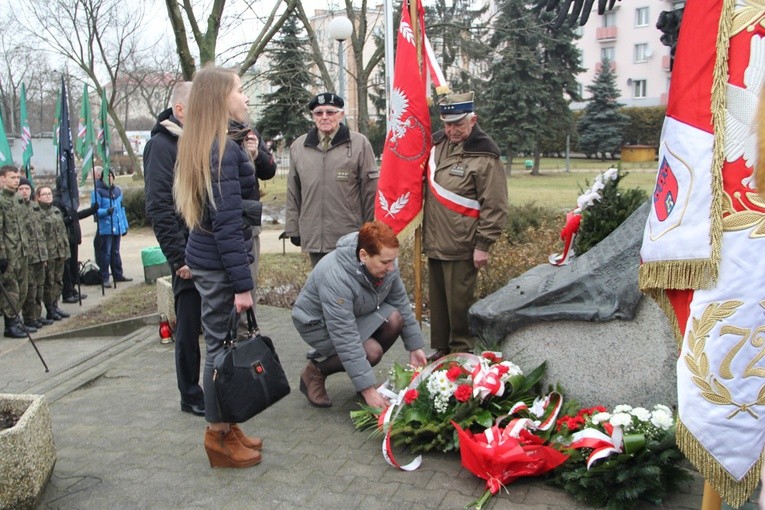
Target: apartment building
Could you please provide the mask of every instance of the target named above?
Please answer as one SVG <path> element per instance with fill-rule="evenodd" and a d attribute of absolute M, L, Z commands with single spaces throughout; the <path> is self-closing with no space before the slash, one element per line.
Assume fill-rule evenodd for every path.
<path fill-rule="evenodd" d="M 582 65 L 586 70 L 577 77 L 584 98 L 589 97 L 586 87 L 594 82 L 595 78 L 602 68 L 603 59 L 608 59 L 616 77 L 616 84 L 620 92 L 619 102 L 626 106 L 635 107 L 666 105 L 671 75 L 670 68 L 670 50 L 660 42 L 662 32 L 655 27 L 661 11 L 682 8 L 686 2 L 675 0 L 626 0 L 616 4 L 613 10 L 598 17 L 594 12 L 587 24 L 579 29 L 581 37 L 576 43 L 582 53 Z M 573 103 L 571 108 L 582 109 L 586 103 Z"/>

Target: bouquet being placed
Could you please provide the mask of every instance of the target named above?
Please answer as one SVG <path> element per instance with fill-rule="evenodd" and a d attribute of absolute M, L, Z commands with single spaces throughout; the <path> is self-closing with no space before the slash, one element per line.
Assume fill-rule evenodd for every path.
<path fill-rule="evenodd" d="M 523 402 L 530 405 L 536 395 L 534 389 L 546 370 L 544 363 L 526 375 L 513 362 L 502 360 L 502 353 L 484 352 L 480 356 L 462 353 L 448 355 L 422 369 L 417 370 L 396 364 L 391 368 L 388 381 L 381 388 L 391 396 L 391 406 L 385 410 L 362 406 L 361 410 L 351 412 L 351 417 L 357 429 L 362 430 L 372 429 L 376 434 L 387 434 L 394 445 L 407 447 L 414 452 L 441 451 L 451 451 L 459 448 L 459 441 L 453 422 L 463 429 L 483 430 L 491 427 L 497 417 L 507 415 L 516 403 Z"/>
<path fill-rule="evenodd" d="M 569 412 L 557 420 L 557 432 L 551 439 L 551 443 L 569 455 L 569 460 L 555 470 L 553 482 L 577 499 L 593 506 L 606 506 L 613 509 L 633 508 L 642 498 L 657 505 L 669 493 L 676 491 L 679 485 L 692 477 L 681 464 L 684 458 L 675 443 L 675 418 L 671 409 L 663 405 L 655 405 L 653 410 L 625 405 L 616 406 L 610 413 L 602 406 L 576 410 L 576 403 L 568 403 Z"/>

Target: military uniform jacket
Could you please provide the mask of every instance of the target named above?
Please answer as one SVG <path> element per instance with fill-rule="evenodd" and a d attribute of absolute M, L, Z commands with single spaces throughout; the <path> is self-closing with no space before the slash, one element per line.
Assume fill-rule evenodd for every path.
<path fill-rule="evenodd" d="M 371 145 L 363 135 L 351 131 L 342 123 L 325 153 L 321 147 L 320 134 L 315 127 L 295 141 L 290 148 L 291 159 L 288 180 L 286 207 L 286 232 L 288 236 L 300 236 L 302 251 L 312 253 L 327 253 L 335 249 L 338 240 L 344 235 L 359 229 L 363 223 L 374 219 L 374 208 L 379 172 Z"/>
<path fill-rule="evenodd" d="M 423 251 L 430 258 L 449 261 L 472 259 L 474 249 L 485 251 L 498 239 L 506 223 L 508 203 L 507 184 L 498 146 L 476 124 L 467 140 L 455 146 L 448 141 L 443 130 L 433 134 L 435 167 L 434 179 L 442 187 L 462 197 L 477 201 L 481 205 L 478 217 L 466 216 L 450 209 L 439 202 L 426 182 L 423 237 Z"/>
<path fill-rule="evenodd" d="M 21 258 L 28 256 L 28 234 L 26 230 L 27 224 L 26 216 L 27 210 L 23 203 L 23 199 L 14 192 L 8 189 L 3 189 L 0 193 L 0 208 L 2 211 L 2 240 L 0 240 L 0 244 L 2 244 L 2 254 L 1 258 L 9 259 L 11 268 L 16 267 Z"/>
<path fill-rule="evenodd" d="M 29 236 L 29 263 L 31 264 L 44 262 L 48 260 L 47 241 L 46 243 L 44 224 L 45 219 L 39 203 L 30 200 L 25 202 L 27 209 L 26 219 Z"/>
<path fill-rule="evenodd" d="M 64 222 L 63 215 L 60 209 L 50 204 L 42 204 L 41 202 L 40 206 L 45 220 L 43 224 L 49 259 L 66 258 L 70 256 L 69 241 L 67 230 Z"/>

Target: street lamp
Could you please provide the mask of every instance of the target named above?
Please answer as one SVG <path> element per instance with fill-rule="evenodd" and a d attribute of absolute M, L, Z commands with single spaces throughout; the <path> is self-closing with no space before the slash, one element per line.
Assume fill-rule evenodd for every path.
<path fill-rule="evenodd" d="M 338 61 L 339 65 L 338 80 L 338 96 L 345 98 L 345 75 L 344 62 L 343 41 L 349 39 L 353 31 L 353 23 L 345 16 L 339 16 L 332 19 L 328 25 L 328 30 L 331 37 L 338 41 Z"/>

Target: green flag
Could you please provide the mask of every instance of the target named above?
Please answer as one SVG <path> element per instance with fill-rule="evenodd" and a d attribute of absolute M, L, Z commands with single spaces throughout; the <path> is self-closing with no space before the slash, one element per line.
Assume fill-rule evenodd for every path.
<path fill-rule="evenodd" d="M 0 165 L 12 165 L 13 163 L 11 151 L 6 135 L 3 121 L 1 112 L 0 114 Z"/>
<path fill-rule="evenodd" d="M 27 112 L 25 84 L 22 83 L 21 87 L 20 110 L 21 140 L 23 166 L 26 177 L 34 187 L 34 182 L 31 170 L 31 159 L 33 155 L 32 138 Z"/>
<path fill-rule="evenodd" d="M 110 168 L 110 156 L 109 151 L 110 141 L 110 137 L 108 121 L 108 106 L 106 98 L 106 93 L 104 89 L 102 91 L 100 117 L 100 123 L 97 142 L 99 154 L 102 160 L 103 171 L 102 174 L 105 182 L 109 182 L 108 180 Z"/>
<path fill-rule="evenodd" d="M 81 167 L 81 176 L 80 185 L 84 184 L 87 179 L 88 174 L 93 167 L 94 145 L 95 145 L 94 132 L 87 84 L 85 84 L 83 90 L 82 102 L 79 121 L 76 145 L 76 151 L 82 160 Z"/>

